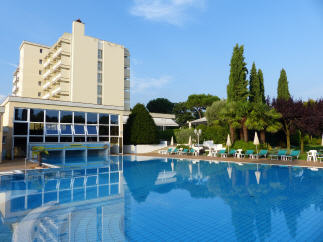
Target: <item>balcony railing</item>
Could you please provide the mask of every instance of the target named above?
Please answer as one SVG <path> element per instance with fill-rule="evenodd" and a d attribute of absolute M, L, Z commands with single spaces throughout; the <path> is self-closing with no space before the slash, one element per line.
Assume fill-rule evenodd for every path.
<path fill-rule="evenodd" d="M 44 90 L 48 88 L 50 86 L 50 82 L 46 82 L 43 86 L 42 89 Z"/>
<path fill-rule="evenodd" d="M 14 76 L 13 80 L 13 84 L 14 84 L 19 81 L 19 77 L 18 76 Z"/>
<path fill-rule="evenodd" d="M 124 49 L 124 56 L 130 56 L 129 50 L 125 48 Z"/>
<path fill-rule="evenodd" d="M 55 71 L 62 63 L 61 59 L 60 61 L 59 61 L 53 66 L 52 70 Z"/>
<path fill-rule="evenodd" d="M 53 55 L 53 59 L 54 59 L 62 52 L 62 48 L 59 48 Z"/>
<path fill-rule="evenodd" d="M 56 95 L 57 94 L 61 91 L 61 87 L 59 87 L 55 89 L 51 92 L 52 96 Z"/>
<path fill-rule="evenodd" d="M 49 70 L 45 72 L 43 76 L 44 80 L 45 79 L 50 75 L 51 70 Z"/>
<path fill-rule="evenodd" d="M 55 84 L 62 76 L 62 74 L 60 73 L 58 74 L 53 78 L 51 82 L 53 83 L 51 84 Z"/>
<path fill-rule="evenodd" d="M 50 93 L 45 94 L 42 98 L 43 99 L 48 99 L 50 97 Z"/>
<path fill-rule="evenodd" d="M 124 81 L 124 88 L 128 88 L 129 90 L 130 86 L 130 80 L 126 79 Z"/>
<path fill-rule="evenodd" d="M 51 60 L 50 58 L 44 63 L 43 67 L 45 68 L 50 64 Z"/>
<path fill-rule="evenodd" d="M 12 89 L 12 93 L 16 93 L 18 90 L 18 86 L 16 85 L 14 85 Z"/>
<path fill-rule="evenodd" d="M 125 79 L 129 79 L 130 77 L 130 69 L 124 69 L 124 77 Z"/>
<path fill-rule="evenodd" d="M 124 65 L 125 67 L 129 67 L 130 65 L 130 59 L 128 58 L 124 58 Z"/>

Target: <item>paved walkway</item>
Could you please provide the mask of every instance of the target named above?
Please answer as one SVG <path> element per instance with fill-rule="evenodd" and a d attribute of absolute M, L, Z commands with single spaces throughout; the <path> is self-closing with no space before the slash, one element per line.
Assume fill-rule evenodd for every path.
<path fill-rule="evenodd" d="M 238 158 L 228 157 L 230 158 L 212 157 L 211 157 L 203 155 L 198 156 L 186 155 L 162 155 L 158 153 L 154 152 L 150 153 L 142 154 L 138 154 L 138 156 L 145 156 L 174 158 L 187 159 L 209 160 L 212 161 L 227 161 L 239 163 L 256 163 L 263 164 L 284 165 L 300 166 L 309 167 L 318 167 L 323 168 L 323 162 L 310 162 L 303 160 L 295 160 L 291 161 L 277 160 L 264 159 L 264 158 L 260 159 Z"/>
<path fill-rule="evenodd" d="M 0 163 L 0 172 L 3 172 L 17 170 L 24 170 L 25 168 L 25 160 L 23 159 L 18 159 L 14 160 L 6 160 L 1 162 L 3 163 Z M 38 165 L 34 163 L 27 162 L 27 169 L 32 169 L 36 167 Z"/>

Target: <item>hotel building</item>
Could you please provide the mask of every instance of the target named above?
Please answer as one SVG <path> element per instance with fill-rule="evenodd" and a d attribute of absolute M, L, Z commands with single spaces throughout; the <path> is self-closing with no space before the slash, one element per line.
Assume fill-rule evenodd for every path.
<path fill-rule="evenodd" d="M 7 97 L 2 104 L 3 118 L 3 138 L 3 153 L 0 158 L 11 159 L 27 156 L 29 144 L 36 143 L 110 142 L 113 152 L 122 153 L 123 139 L 123 126 L 130 112 L 130 53 L 124 46 L 105 41 L 85 35 L 85 26 L 79 19 L 72 23 L 72 33 L 65 33 L 51 46 L 23 41 L 20 47 L 19 67 L 14 73 L 12 95 Z M 178 126 L 173 120 L 175 115 L 157 114 L 151 114 L 157 126 L 163 127 L 170 126 Z"/>

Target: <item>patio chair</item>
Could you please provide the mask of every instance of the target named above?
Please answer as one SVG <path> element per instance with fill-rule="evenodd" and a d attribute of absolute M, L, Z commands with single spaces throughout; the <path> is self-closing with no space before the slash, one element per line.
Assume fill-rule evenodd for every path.
<path fill-rule="evenodd" d="M 270 155 L 270 159 L 273 160 L 277 160 L 282 159 L 286 156 L 287 152 L 286 150 L 279 150 L 277 153 L 273 154 Z"/>
<path fill-rule="evenodd" d="M 317 153 L 317 158 L 321 163 L 323 159 L 323 151 L 322 153 L 321 151 Z"/>
<path fill-rule="evenodd" d="M 268 150 L 260 150 L 258 154 L 254 154 L 250 156 L 251 158 L 258 159 L 264 157 L 262 158 L 267 158 Z"/>
<path fill-rule="evenodd" d="M 222 159 L 223 158 L 233 156 L 231 157 L 235 157 L 236 151 L 235 149 L 232 149 L 228 152 L 230 153 L 225 153 L 225 152 L 221 154 Z"/>
<path fill-rule="evenodd" d="M 218 156 L 225 157 L 227 156 L 226 151 L 224 150 L 219 150 L 216 155 Z M 224 155 L 226 156 L 223 156 Z"/>
<path fill-rule="evenodd" d="M 168 151 L 167 149 L 166 154 L 171 154 L 173 150 L 173 148 L 168 148 Z"/>
<path fill-rule="evenodd" d="M 245 154 L 242 155 L 245 157 L 251 158 L 253 156 L 254 152 L 254 150 L 246 150 Z"/>
<path fill-rule="evenodd" d="M 188 153 L 188 149 L 187 148 L 183 149 L 180 153 L 180 155 L 183 155 Z"/>
<path fill-rule="evenodd" d="M 196 155 L 197 154 L 197 150 L 196 152 L 193 148 L 191 148 L 188 153 L 188 154 L 192 155 Z"/>
<path fill-rule="evenodd" d="M 289 155 L 286 155 L 286 160 L 291 160 L 292 161 L 294 159 L 298 159 L 300 154 L 300 150 L 294 150 L 292 151 L 291 151 Z"/>
<path fill-rule="evenodd" d="M 178 154 L 179 150 L 176 148 L 172 150 L 170 154 Z"/>

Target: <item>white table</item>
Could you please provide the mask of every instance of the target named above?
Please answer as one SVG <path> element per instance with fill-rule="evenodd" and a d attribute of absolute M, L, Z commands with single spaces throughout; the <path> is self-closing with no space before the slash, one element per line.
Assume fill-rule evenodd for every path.
<path fill-rule="evenodd" d="M 307 152 L 307 161 L 309 161 L 313 160 L 315 163 L 317 160 L 317 150 L 311 150 Z"/>
<path fill-rule="evenodd" d="M 235 154 L 236 158 L 243 158 L 244 156 L 245 155 L 241 152 L 244 151 L 242 149 L 238 149 Z"/>

